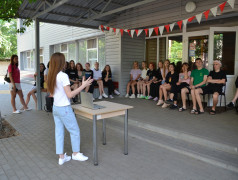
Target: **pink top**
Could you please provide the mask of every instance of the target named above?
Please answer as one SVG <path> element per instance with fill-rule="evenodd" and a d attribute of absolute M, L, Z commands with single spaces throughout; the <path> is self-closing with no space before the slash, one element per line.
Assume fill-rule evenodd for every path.
<path fill-rule="evenodd" d="M 135 80 L 138 76 L 139 75 L 141 75 L 141 70 L 139 69 L 131 69 L 130 74 L 132 75 L 133 79 L 131 80 Z"/>
<path fill-rule="evenodd" d="M 188 79 L 184 79 L 185 76 L 184 73 L 180 73 L 179 76 L 179 82 L 186 82 L 188 85 L 190 83 L 190 79 L 191 71 L 188 71 Z"/>
<path fill-rule="evenodd" d="M 19 68 L 15 65 L 10 64 L 8 67 L 8 73 L 11 73 L 12 71 L 12 75 L 14 83 L 20 83 L 20 72 Z"/>

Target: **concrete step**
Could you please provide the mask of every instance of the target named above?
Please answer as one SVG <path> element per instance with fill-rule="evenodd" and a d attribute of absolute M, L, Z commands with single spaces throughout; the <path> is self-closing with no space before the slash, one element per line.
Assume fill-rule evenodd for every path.
<path fill-rule="evenodd" d="M 171 151 L 176 152 L 201 161 L 232 171 L 238 173 L 238 155 L 234 153 L 231 153 L 212 148 L 188 141 L 163 134 L 148 130 L 147 129 L 132 125 L 130 122 L 129 127 L 129 136 L 139 139 L 160 147 L 165 148 Z M 124 133 L 123 118 L 117 118 L 117 120 L 113 119 L 106 120 L 107 129 L 109 128 L 119 132 Z M 98 122 L 99 128 L 99 132 L 101 127 L 101 122 Z"/>
<path fill-rule="evenodd" d="M 217 142 L 213 140 L 208 139 L 208 137 L 196 136 L 192 134 L 189 134 L 185 132 L 181 132 L 176 130 L 177 129 L 170 129 L 165 127 L 157 126 L 150 125 L 149 123 L 144 123 L 131 119 L 128 120 L 129 125 L 133 126 L 147 130 L 164 135 L 175 138 L 176 139 L 185 141 L 191 143 L 200 145 L 211 148 L 211 149 L 216 150 L 223 151 L 229 153 L 234 154 L 238 156 L 238 145 L 236 144 L 228 144 L 225 142 L 223 143 Z M 115 117 L 112 119 L 121 122 L 123 118 L 121 117 Z"/>

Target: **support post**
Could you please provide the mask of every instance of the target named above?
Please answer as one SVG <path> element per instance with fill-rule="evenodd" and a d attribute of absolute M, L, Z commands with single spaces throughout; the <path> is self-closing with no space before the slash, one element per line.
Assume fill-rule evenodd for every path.
<path fill-rule="evenodd" d="M 41 94 L 40 79 L 40 54 L 39 49 L 40 45 L 39 30 L 39 21 L 36 17 L 35 22 L 35 64 L 37 75 L 36 81 L 37 91 L 37 110 L 42 110 Z"/>
<path fill-rule="evenodd" d="M 106 145 L 106 120 L 104 119 L 102 120 L 103 124 L 103 145 Z"/>
<path fill-rule="evenodd" d="M 129 109 L 125 110 L 125 114 L 124 125 L 124 155 L 128 155 L 128 110 Z"/>
<path fill-rule="evenodd" d="M 97 116 L 95 115 L 93 115 L 93 153 L 94 165 L 97 166 L 98 164 L 98 157 L 97 142 Z"/>

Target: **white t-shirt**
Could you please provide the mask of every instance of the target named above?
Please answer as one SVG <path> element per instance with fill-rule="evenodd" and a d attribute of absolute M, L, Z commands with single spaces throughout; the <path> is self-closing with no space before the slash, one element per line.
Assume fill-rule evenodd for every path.
<path fill-rule="evenodd" d="M 100 78 L 102 78 L 102 73 L 100 69 L 96 70 L 94 69 L 92 70 L 93 72 L 93 79 L 98 80 Z"/>
<path fill-rule="evenodd" d="M 48 75 L 48 73 L 49 69 L 47 67 L 44 72 L 44 75 Z"/>
<path fill-rule="evenodd" d="M 143 69 L 141 72 L 141 78 L 146 79 L 148 69 Z"/>
<path fill-rule="evenodd" d="M 53 97 L 54 97 L 54 105 L 57 106 L 61 106 L 59 107 L 66 106 L 70 105 L 70 100 L 67 96 L 64 90 L 64 87 L 68 85 L 70 85 L 70 83 L 69 78 L 67 74 L 61 71 L 57 74 L 56 81 L 56 85 Z"/>

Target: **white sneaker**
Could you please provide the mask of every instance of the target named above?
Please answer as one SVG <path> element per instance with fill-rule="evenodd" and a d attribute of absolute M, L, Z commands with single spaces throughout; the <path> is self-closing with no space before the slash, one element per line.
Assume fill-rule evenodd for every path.
<path fill-rule="evenodd" d="M 129 96 L 129 94 L 127 94 L 126 93 L 125 98 L 128 98 Z"/>
<path fill-rule="evenodd" d="M 64 159 L 59 158 L 59 160 L 58 164 L 61 165 L 62 165 L 66 162 L 70 161 L 71 160 L 71 156 L 67 156 L 65 152 L 64 157 Z"/>
<path fill-rule="evenodd" d="M 104 98 L 108 98 L 108 97 L 104 92 L 102 95 Z"/>
<path fill-rule="evenodd" d="M 108 96 L 112 99 L 115 98 L 111 95 Z"/>
<path fill-rule="evenodd" d="M 120 95 L 120 92 L 116 90 L 114 90 L 114 92 L 116 95 Z"/>
<path fill-rule="evenodd" d="M 99 99 L 101 100 L 102 98 L 101 94 L 98 98 Z"/>
<path fill-rule="evenodd" d="M 137 98 L 140 98 L 141 94 L 137 94 Z"/>
<path fill-rule="evenodd" d="M 88 160 L 88 157 L 83 155 L 82 153 L 78 153 L 75 155 L 72 154 L 72 158 L 73 160 L 84 161 Z"/>
<path fill-rule="evenodd" d="M 128 98 L 135 98 L 135 94 L 133 94 Z"/>
<path fill-rule="evenodd" d="M 20 112 L 29 111 L 33 110 L 31 109 L 33 108 L 26 108 L 28 109 L 21 108 Z"/>
<path fill-rule="evenodd" d="M 93 102 L 95 100 L 94 96 L 93 98 Z"/>
<path fill-rule="evenodd" d="M 20 110 L 17 110 L 12 113 L 14 114 L 20 114 L 21 113 Z"/>
<path fill-rule="evenodd" d="M 159 100 L 157 104 L 155 104 L 159 106 L 162 105 L 164 103 L 163 100 Z"/>
<path fill-rule="evenodd" d="M 162 108 L 166 108 L 171 105 L 164 103 L 162 106 Z"/>

